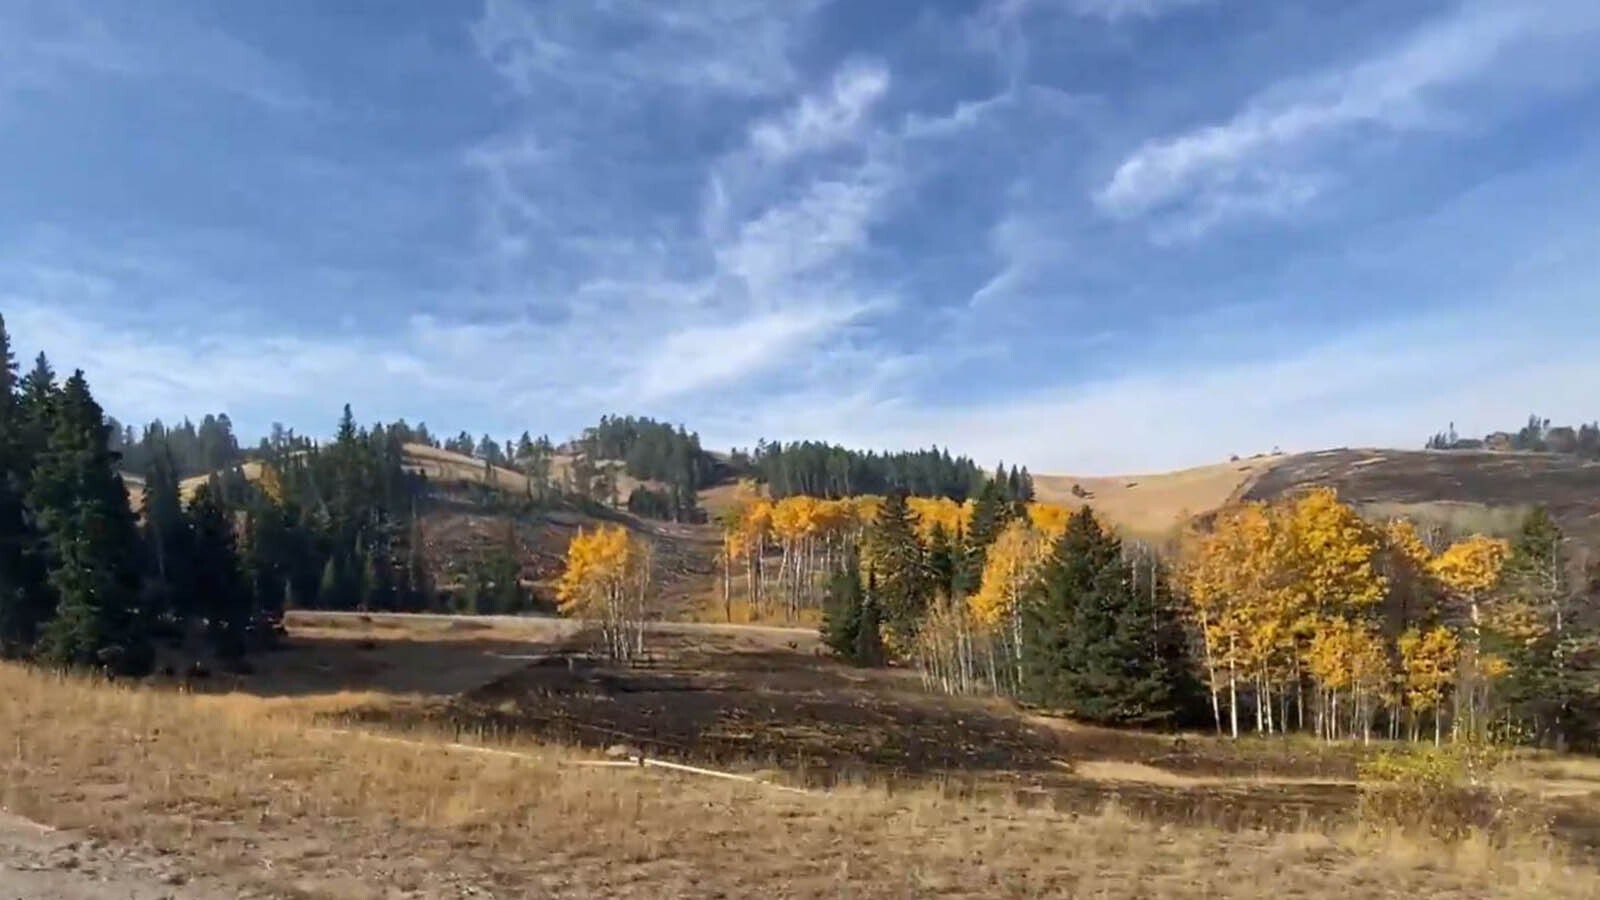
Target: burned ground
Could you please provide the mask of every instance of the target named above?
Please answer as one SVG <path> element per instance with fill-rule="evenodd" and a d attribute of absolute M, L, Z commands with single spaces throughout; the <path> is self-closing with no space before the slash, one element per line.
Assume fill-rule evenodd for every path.
<path fill-rule="evenodd" d="M 1514 524 L 1519 514 L 1535 506 L 1544 506 L 1576 542 L 1592 546 L 1600 544 L 1600 463 L 1557 454 L 1460 451 L 1412 451 L 1339 449 L 1286 457 L 1250 482 L 1241 499 L 1268 500 L 1307 486 L 1326 485 L 1335 488 L 1343 500 L 1362 508 L 1376 506 L 1396 514 L 1433 512 L 1448 515 L 1452 506 L 1459 510 L 1504 510 L 1514 515 L 1491 518 Z"/>

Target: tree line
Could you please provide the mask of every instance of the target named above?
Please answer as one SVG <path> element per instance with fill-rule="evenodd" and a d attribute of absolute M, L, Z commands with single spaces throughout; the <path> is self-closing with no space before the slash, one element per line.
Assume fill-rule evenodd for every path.
<path fill-rule="evenodd" d="M 239 464 L 246 457 L 233 431 L 232 423 L 226 413 L 205 415 L 198 426 L 186 418 L 177 426 L 167 426 L 157 418 L 136 431 L 132 425 L 122 425 L 113 416 L 107 419 L 110 429 L 110 449 L 119 455 L 123 471 L 137 473 L 145 472 L 159 456 L 169 458 L 180 477 L 212 472 Z"/>
<path fill-rule="evenodd" d="M 734 450 L 731 462 L 736 471 L 750 473 L 774 499 L 800 495 L 831 499 L 902 491 L 913 496 L 949 498 L 959 502 L 975 496 L 983 485 L 992 481 L 1002 486 L 1009 498 L 1027 501 L 1034 498 L 1033 479 L 1026 469 L 998 467 L 993 479 L 967 456 L 952 457 L 948 450 L 939 448 L 891 453 L 863 452 L 821 442 L 803 441 L 784 444 L 760 441 L 752 451 Z"/>
<path fill-rule="evenodd" d="M 80 369 L 61 382 L 43 353 L 20 380 L 4 322 L 0 318 L 0 654 L 67 666 L 94 666 L 110 673 L 144 673 L 154 666 L 156 641 L 205 646 L 219 658 L 238 661 L 252 644 L 271 639 L 276 610 L 252 593 L 233 522 L 213 486 L 202 486 L 185 505 L 163 495 L 149 497 L 160 519 L 140 523 L 131 509 L 113 445 L 113 431 Z M 175 462 L 164 460 L 167 482 L 176 487 Z"/>
<path fill-rule="evenodd" d="M 1444 431 L 1432 435 L 1425 444 L 1427 450 L 1477 450 L 1481 449 L 1561 453 L 1587 459 L 1600 459 L 1600 423 L 1552 426 L 1550 419 L 1531 414 L 1527 423 L 1515 431 L 1496 431 L 1482 438 L 1464 438 L 1458 434 L 1453 423 Z"/>

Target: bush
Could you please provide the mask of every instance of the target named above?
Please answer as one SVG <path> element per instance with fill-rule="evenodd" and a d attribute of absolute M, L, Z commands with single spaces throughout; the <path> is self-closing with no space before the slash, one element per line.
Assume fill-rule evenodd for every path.
<path fill-rule="evenodd" d="M 1422 833 L 1448 840 L 1460 839 L 1475 831 L 1491 835 L 1504 835 L 1514 829 L 1543 828 L 1516 804 L 1516 798 L 1495 785 L 1491 776 L 1511 755 L 1508 745 L 1470 740 L 1441 747 L 1415 747 L 1385 751 L 1361 763 L 1358 768 L 1360 795 L 1359 813 L 1363 824 L 1379 829 L 1390 828 Z"/>

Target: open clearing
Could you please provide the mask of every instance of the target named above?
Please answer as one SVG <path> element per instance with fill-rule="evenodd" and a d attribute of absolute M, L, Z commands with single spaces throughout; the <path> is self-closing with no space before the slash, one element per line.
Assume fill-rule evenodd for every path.
<path fill-rule="evenodd" d="M 0 806 L 102 843 L 74 864 L 133 885 L 187 883 L 154 896 L 437 897 L 488 896 L 662 897 L 746 896 L 965 897 L 1600 897 L 1600 872 L 1574 861 L 1592 852 L 1600 806 L 1600 762 L 1531 757 L 1506 776 L 1557 820 L 1554 843 L 1530 836 L 1500 847 L 1479 838 L 1448 846 L 1351 825 L 1359 746 L 1147 734 L 1091 728 L 1022 713 L 1003 703 L 932 696 L 908 672 L 855 670 L 817 656 L 806 631 L 683 624 L 658 626 L 652 665 L 624 672 L 588 660 L 582 625 L 557 620 L 295 614 L 288 649 L 263 656 L 254 675 L 194 682 L 191 695 L 152 685 L 127 690 L 0 666 L 0 735 Z M 810 788 L 808 795 L 652 769 L 594 769 L 581 764 L 612 743 Z M 0 887 L 17 893 L 45 875 L 0 871 Z M 506 748 L 520 755 L 453 751 L 456 740 Z M 21 896 L 119 897 L 64 889 Z"/>

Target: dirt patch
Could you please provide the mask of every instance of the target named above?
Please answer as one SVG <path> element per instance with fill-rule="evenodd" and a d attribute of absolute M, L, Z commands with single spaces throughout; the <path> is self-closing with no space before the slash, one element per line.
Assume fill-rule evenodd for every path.
<path fill-rule="evenodd" d="M 139 848 L 110 844 L 70 831 L 60 831 L 0 810 L 0 897 L 34 900 L 221 900 L 265 895 L 246 885 L 224 884 L 213 878 L 196 878 L 175 858 Z"/>

